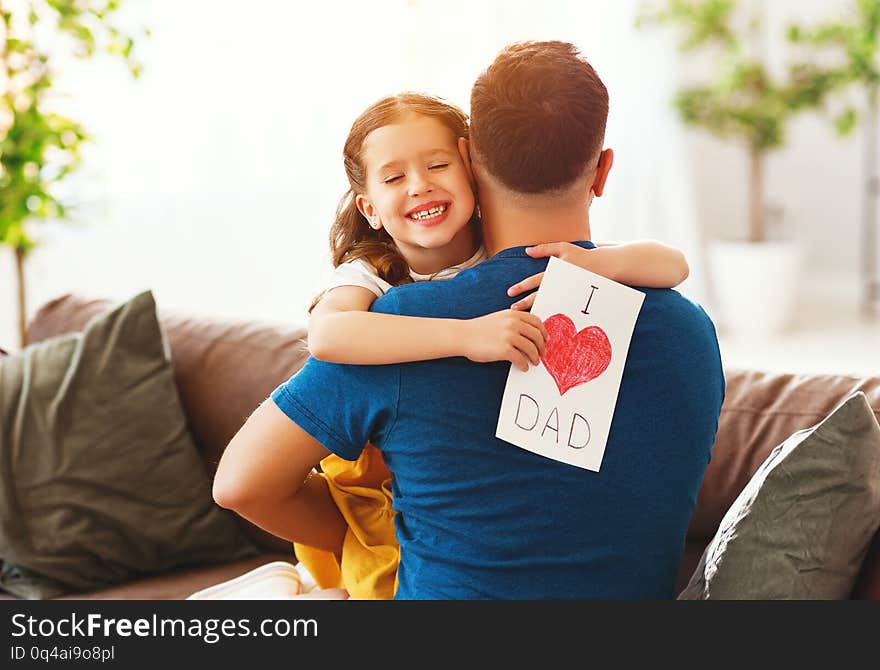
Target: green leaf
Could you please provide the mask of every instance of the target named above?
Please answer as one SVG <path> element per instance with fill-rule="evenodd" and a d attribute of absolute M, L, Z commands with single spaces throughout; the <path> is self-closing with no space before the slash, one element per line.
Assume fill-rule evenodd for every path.
<path fill-rule="evenodd" d="M 859 119 L 856 110 L 852 108 L 848 108 L 841 114 L 834 119 L 835 128 L 839 135 L 843 136 L 847 135 L 853 131 L 857 124 Z"/>

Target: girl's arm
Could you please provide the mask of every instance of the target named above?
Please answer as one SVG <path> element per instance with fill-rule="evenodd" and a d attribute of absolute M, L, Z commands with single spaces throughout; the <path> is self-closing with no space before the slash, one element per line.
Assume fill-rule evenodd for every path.
<path fill-rule="evenodd" d="M 623 243 L 609 242 L 597 242 L 597 249 L 588 250 L 576 245 L 570 245 L 578 249 L 587 269 L 594 267 L 607 270 L 609 278 L 620 283 L 651 288 L 672 288 L 682 283 L 689 276 L 689 266 L 683 252 L 676 248 L 651 239 L 643 239 Z M 595 251 L 599 252 L 600 259 L 590 253 Z M 533 253 L 537 254 L 542 253 L 533 247 Z M 603 274 L 594 269 L 597 274 Z"/>
<path fill-rule="evenodd" d="M 526 253 L 535 258 L 554 256 L 623 284 L 653 288 L 673 288 L 685 280 L 689 273 L 689 267 L 683 253 L 677 249 L 654 240 L 646 239 L 623 243 L 599 243 L 596 249 L 588 249 L 566 242 L 543 244 L 527 248 Z M 512 297 L 538 287 L 544 274 L 538 273 L 508 288 L 508 295 Z M 513 310 L 529 309 L 534 301 L 534 293 L 512 305 Z"/>
<path fill-rule="evenodd" d="M 314 357 L 328 362 L 366 365 L 399 363 L 457 356 L 464 356 L 476 362 L 508 360 L 525 371 L 530 363 L 537 365 L 543 352 L 546 330 L 539 318 L 520 311 L 504 310 L 470 320 L 412 317 L 368 312 L 375 295 L 367 289 L 356 286 L 339 286 L 329 291 L 312 310 L 309 326 L 309 349 Z"/>

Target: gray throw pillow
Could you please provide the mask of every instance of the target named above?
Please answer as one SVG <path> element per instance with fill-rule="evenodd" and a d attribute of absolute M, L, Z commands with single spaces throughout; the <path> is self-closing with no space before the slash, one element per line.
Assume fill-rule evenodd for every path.
<path fill-rule="evenodd" d="M 800 600 L 847 599 L 851 593 L 870 542 L 880 523 L 880 427 L 863 392 L 852 394 L 816 426 L 796 432 L 771 452 L 724 516 L 691 579 L 678 599 L 759 599 L 766 600 L 793 599 Z"/>
<path fill-rule="evenodd" d="M 256 552 L 231 515 L 214 504 L 208 475 L 190 435 L 175 384 L 166 341 L 160 327 L 152 294 L 147 291 L 90 322 L 85 330 L 38 343 L 0 359 L 0 560 L 0 587 L 20 597 L 37 599 L 92 590 L 175 567 L 233 560 Z"/>

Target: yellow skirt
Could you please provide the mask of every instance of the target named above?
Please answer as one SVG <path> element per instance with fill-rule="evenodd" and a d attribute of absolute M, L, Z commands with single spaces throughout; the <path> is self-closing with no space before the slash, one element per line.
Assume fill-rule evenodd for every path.
<path fill-rule="evenodd" d="M 295 554 L 312 575 L 320 588 L 345 588 L 353 599 L 374 600 L 391 599 L 396 591 L 399 550 L 394 525 L 394 511 L 392 507 L 391 477 L 379 449 L 368 443 L 358 459 L 352 463 L 332 454 L 321 461 L 321 468 L 334 501 L 348 525 L 339 562 L 333 553 L 294 543 Z"/>

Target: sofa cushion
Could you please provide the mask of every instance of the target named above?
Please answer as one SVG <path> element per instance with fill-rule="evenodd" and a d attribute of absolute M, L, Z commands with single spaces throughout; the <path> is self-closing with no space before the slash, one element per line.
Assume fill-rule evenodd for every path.
<path fill-rule="evenodd" d="M 852 394 L 817 425 L 797 432 L 773 449 L 727 512 L 680 599 L 845 599 L 850 596 L 869 544 L 880 523 L 880 427 L 863 392 Z"/>
<path fill-rule="evenodd" d="M 867 600 L 880 600 L 880 530 L 875 535 L 871 546 L 862 565 L 860 577 L 851 596 L 852 599 Z"/>
<path fill-rule="evenodd" d="M 273 390 L 302 367 L 308 356 L 306 331 L 303 325 L 224 319 L 194 314 L 177 314 L 159 309 L 161 322 L 170 344 L 175 379 L 189 426 L 202 457 L 207 474 L 212 479 L 223 450 L 248 417 Z M 43 305 L 28 325 L 28 342 L 33 343 L 64 333 L 82 330 L 88 320 L 109 310 L 113 304 L 106 300 L 96 300 L 66 294 Z M 250 537 L 266 550 L 292 554 L 292 545 L 237 517 L 240 525 Z"/>
<path fill-rule="evenodd" d="M 221 562 L 255 554 L 253 544 L 243 535 L 231 515 L 214 504 L 204 467 L 190 436 L 175 384 L 165 341 L 151 292 L 145 292 L 92 320 L 81 334 L 69 334 L 26 347 L 23 351 L 0 359 L 0 540 L 0 586 L 21 597 L 42 598 L 90 590 L 179 566 Z"/>
<path fill-rule="evenodd" d="M 724 370 L 727 384 L 711 459 L 706 471 L 688 531 L 688 539 L 708 542 L 714 535 L 724 514 L 771 451 L 795 431 L 819 422 L 847 397 L 859 391 L 864 393 L 876 416 L 880 421 L 880 376 L 858 378 L 851 376 L 828 374 L 797 374 L 729 368 Z"/>

